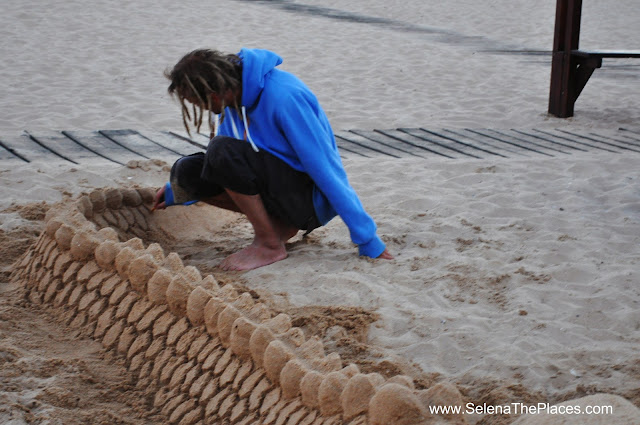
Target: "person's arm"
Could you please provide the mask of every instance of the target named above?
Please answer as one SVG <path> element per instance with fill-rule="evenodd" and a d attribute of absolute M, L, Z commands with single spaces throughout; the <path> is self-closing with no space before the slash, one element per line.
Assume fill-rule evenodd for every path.
<path fill-rule="evenodd" d="M 297 93 L 284 99 L 278 114 L 279 125 L 298 157 L 304 168 L 349 229 L 352 241 L 359 246 L 359 254 L 374 258 L 380 257 L 384 254 L 384 258 L 391 257 L 382 241 L 377 235 L 375 222 L 365 211 L 355 191 L 350 185 L 339 155 L 334 148 L 334 140 L 331 130 L 323 125 L 318 116 L 325 114 L 320 110 L 315 109 L 316 105 L 306 99 L 304 93 Z"/>

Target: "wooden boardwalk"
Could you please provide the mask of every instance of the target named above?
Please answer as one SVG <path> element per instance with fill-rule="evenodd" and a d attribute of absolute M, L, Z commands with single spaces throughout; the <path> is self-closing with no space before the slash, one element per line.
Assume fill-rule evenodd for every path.
<path fill-rule="evenodd" d="M 384 130 L 355 130 L 336 132 L 336 138 L 342 157 L 391 158 L 416 157 L 428 159 L 438 158 L 465 159 L 543 157 L 558 157 L 584 152 L 606 152 L 624 154 L 640 153 L 640 129 L 622 128 L 615 130 L 598 130 L 590 129 L 574 130 L 552 129 L 450 129 L 399 128 Z M 62 162 L 80 164 L 98 161 L 122 165 L 132 160 L 161 159 L 171 163 L 179 157 L 207 149 L 208 137 L 199 133 L 190 138 L 181 133 L 126 130 L 100 130 L 96 131 L 73 131 L 25 133 L 14 137 L 0 137 L 0 165 L 9 166 L 35 161 Z"/>

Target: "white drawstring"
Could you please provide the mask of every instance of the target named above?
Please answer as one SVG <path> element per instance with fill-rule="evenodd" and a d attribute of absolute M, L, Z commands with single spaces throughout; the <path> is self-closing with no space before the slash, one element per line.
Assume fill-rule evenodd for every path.
<path fill-rule="evenodd" d="M 246 110 L 245 106 L 242 106 L 241 111 L 242 109 L 243 123 L 244 123 L 247 136 L 248 140 L 252 147 L 255 152 L 259 152 L 259 150 L 255 143 L 253 141 L 250 134 L 249 129 L 249 124 L 246 115 Z"/>
<path fill-rule="evenodd" d="M 230 121 L 232 126 L 233 134 L 234 132 L 234 137 L 237 139 L 241 139 L 235 123 L 233 117 L 231 117 Z"/>
<path fill-rule="evenodd" d="M 219 131 L 219 115 L 217 114 L 213 114 L 212 117 L 212 122 L 214 126 L 214 137 L 218 135 Z"/>
<path fill-rule="evenodd" d="M 249 125 L 246 114 L 246 109 L 243 105 L 241 109 L 242 113 L 242 121 L 244 125 L 248 141 L 251 144 L 252 148 L 255 152 L 260 152 L 257 146 L 254 142 L 250 134 L 249 129 Z M 244 137 L 241 138 L 233 117 L 231 117 L 230 120 L 232 128 L 233 133 L 235 138 L 240 140 L 244 140 Z M 215 115 L 215 135 L 219 134 L 218 133 L 218 122 L 219 118 L 218 115 Z"/>

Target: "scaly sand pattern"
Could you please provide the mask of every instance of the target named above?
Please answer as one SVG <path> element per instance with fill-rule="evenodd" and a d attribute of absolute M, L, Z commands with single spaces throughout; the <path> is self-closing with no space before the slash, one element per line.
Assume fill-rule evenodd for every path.
<path fill-rule="evenodd" d="M 291 317 L 285 314 L 274 315 L 264 304 L 255 301 L 250 292 L 240 292 L 231 284 L 221 286 L 211 274 L 203 278 L 194 266 L 184 266 L 176 252 L 166 255 L 158 243 L 145 244 L 153 189 L 108 189 L 94 191 L 71 204 L 61 204 L 47 211 L 45 230 L 34 245 L 14 267 L 13 279 L 21 281 L 27 288 L 26 296 L 33 303 L 51 306 L 64 323 L 101 342 L 105 349 L 115 352 L 125 360 L 127 368 L 136 378 L 138 387 L 153 395 L 153 405 L 173 424 L 219 423 L 246 424 L 360 424 L 419 423 L 430 417 L 427 406 L 435 404 L 462 405 L 462 396 L 453 384 L 440 383 L 426 390 L 416 390 L 412 378 L 400 375 L 387 380 L 378 373 L 362 374 L 355 364 L 344 365 L 338 353 L 326 354 L 322 342 L 316 337 L 306 338 L 301 329 L 292 326 Z M 452 423 L 466 423 L 459 414 L 451 419 Z"/>

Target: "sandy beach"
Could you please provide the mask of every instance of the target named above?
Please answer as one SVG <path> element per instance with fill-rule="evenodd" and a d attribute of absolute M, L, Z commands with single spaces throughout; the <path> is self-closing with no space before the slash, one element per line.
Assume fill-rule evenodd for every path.
<path fill-rule="evenodd" d="M 605 392 L 631 402 L 601 423 L 630 423 L 627 415 L 640 413 L 640 290 L 640 185 L 640 152 L 622 154 L 590 151 L 548 158 L 445 159 L 345 157 L 344 164 L 353 185 L 395 259 L 381 262 L 359 258 L 341 219 L 290 242 L 288 259 L 247 273 L 221 272 L 217 263 L 252 240 L 251 227 L 243 217 L 206 206 L 179 207 L 155 214 L 159 245 L 200 271 L 253 294 L 273 311 L 287 313 L 308 335 L 320 337 L 327 352 L 339 352 L 345 364 L 355 362 L 363 373 L 411 376 L 417 392 L 444 381 L 455 384 L 466 403 L 558 403 Z M 0 99 L 0 140 L 29 131 L 121 129 L 183 131 L 178 105 L 167 95 L 163 71 L 190 50 L 206 46 L 233 53 L 241 47 L 269 48 L 284 57 L 282 68 L 298 74 L 318 96 L 335 130 L 411 127 L 440 128 L 494 128 L 631 129 L 640 141 L 640 61 L 609 60 L 594 74 L 578 100 L 573 119 L 549 117 L 547 109 L 555 1 L 408 1 L 400 7 L 381 1 L 283 1 L 143 2 L 8 2 L 0 17 L 3 95 Z M 54 312 L 24 299 L 24 287 L 9 278 L 14 264 L 40 236 L 48 208 L 100 188 L 158 187 L 166 181 L 171 164 L 159 159 L 118 166 L 105 164 L 73 165 L 40 162 L 0 168 L 0 422 L 8 424 L 167 423 L 127 369 L 127 362 L 76 330 L 59 324 Z M 638 49 L 640 12 L 633 0 L 610 0 L 583 4 L 581 47 L 597 49 Z M 471 415 L 463 419 L 470 424 L 508 424 L 520 415 Z M 518 419 L 525 424 L 560 423 L 532 415 Z"/>

